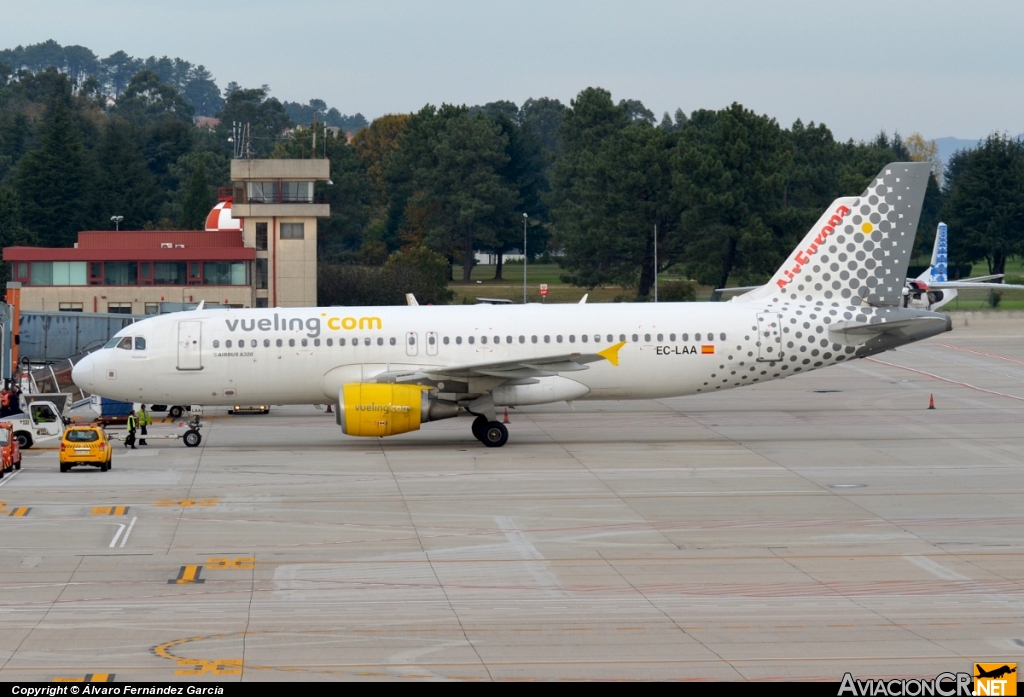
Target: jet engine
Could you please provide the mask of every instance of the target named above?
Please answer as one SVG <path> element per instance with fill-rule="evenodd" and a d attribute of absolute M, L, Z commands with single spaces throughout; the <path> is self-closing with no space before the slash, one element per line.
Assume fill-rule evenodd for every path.
<path fill-rule="evenodd" d="M 383 437 L 418 430 L 421 423 L 454 417 L 459 413 L 456 403 L 443 401 L 432 397 L 429 388 L 419 386 L 388 383 L 347 383 L 339 391 L 339 402 L 336 419 L 345 434 L 355 436 Z"/>

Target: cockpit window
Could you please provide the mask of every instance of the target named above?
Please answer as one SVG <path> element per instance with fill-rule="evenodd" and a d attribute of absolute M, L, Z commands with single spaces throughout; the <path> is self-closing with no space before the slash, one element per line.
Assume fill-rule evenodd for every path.
<path fill-rule="evenodd" d="M 120 342 L 122 337 L 117 337 L 115 336 L 108 341 L 103 348 L 112 348 L 116 347 L 119 342 Z"/>
<path fill-rule="evenodd" d="M 118 343 L 116 347 L 120 349 L 131 350 L 132 348 L 132 337 L 122 337 Z"/>
<path fill-rule="evenodd" d="M 141 337 L 135 337 L 134 342 L 134 346 L 135 350 L 146 350 L 146 342 L 145 338 Z"/>

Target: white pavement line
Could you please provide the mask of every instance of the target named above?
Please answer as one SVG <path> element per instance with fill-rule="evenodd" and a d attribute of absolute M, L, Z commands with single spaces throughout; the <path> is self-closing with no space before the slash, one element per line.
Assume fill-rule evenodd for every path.
<path fill-rule="evenodd" d="M 119 547 L 121 548 L 125 547 L 125 545 L 135 523 L 137 521 L 137 517 L 133 517 L 120 543 Z"/>
<path fill-rule="evenodd" d="M 898 368 L 933 378 L 945 382 L 982 392 L 1019 401 L 1024 401 L 1024 397 L 1017 396 L 983 388 L 964 382 L 954 380 L 925 371 L 912 368 L 888 362 L 873 358 L 866 358 L 865 360 L 891 367 Z"/>
<path fill-rule="evenodd" d="M 3 481 L 0 481 L 0 488 L 10 482 L 13 478 L 19 474 L 23 470 L 18 470 L 13 473 L 9 475 L 7 475 Z"/>
<path fill-rule="evenodd" d="M 109 548 L 114 548 L 121 534 L 124 530 L 126 526 L 125 524 L 119 524 L 119 528 L 109 545 Z"/>
<path fill-rule="evenodd" d="M 969 581 L 973 579 L 947 568 L 936 562 L 924 556 L 904 556 L 907 561 L 932 574 L 944 580 L 957 581 Z"/>
<path fill-rule="evenodd" d="M 563 584 L 551 568 L 550 564 L 541 553 L 529 540 L 517 525 L 512 517 L 502 516 L 495 516 L 494 520 L 512 546 L 525 559 L 524 565 L 527 571 L 537 584 L 547 591 L 551 595 L 560 596 L 564 594 Z"/>

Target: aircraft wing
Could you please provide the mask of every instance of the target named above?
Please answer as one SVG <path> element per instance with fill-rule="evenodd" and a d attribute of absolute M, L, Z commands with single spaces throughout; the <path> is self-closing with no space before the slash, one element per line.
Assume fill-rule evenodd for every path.
<path fill-rule="evenodd" d="M 1024 289 L 1024 285 L 998 283 L 978 282 L 972 280 L 968 281 L 927 282 L 926 283 L 929 289 L 988 289 L 992 290 L 1003 289 Z"/>
<path fill-rule="evenodd" d="M 716 288 L 714 292 L 728 293 L 732 293 L 747 292 L 762 287 L 760 286 L 747 286 L 743 287 Z"/>
<path fill-rule="evenodd" d="M 589 369 L 586 364 L 608 359 L 614 365 L 618 365 L 618 352 L 627 342 L 623 341 L 595 353 L 566 353 L 526 359 L 465 365 L 431 369 L 424 372 L 431 377 L 465 378 L 472 377 L 497 377 L 511 379 L 541 377 L 546 377 L 565 372 L 572 372 Z"/>
<path fill-rule="evenodd" d="M 959 282 L 976 282 L 987 281 L 1002 278 L 1006 275 L 1004 274 L 992 274 L 990 275 L 984 275 L 982 276 L 963 279 L 960 279 Z"/>
<path fill-rule="evenodd" d="M 419 380 L 439 380 L 480 377 L 494 377 L 512 380 L 527 378 L 547 377 L 566 372 L 572 372 L 589 369 L 588 363 L 606 360 L 614 365 L 618 365 L 618 352 L 627 342 L 623 341 L 595 353 L 566 353 L 525 359 L 439 367 L 434 366 L 412 371 L 392 371 L 378 375 L 373 379 L 378 382 L 405 382 Z"/>

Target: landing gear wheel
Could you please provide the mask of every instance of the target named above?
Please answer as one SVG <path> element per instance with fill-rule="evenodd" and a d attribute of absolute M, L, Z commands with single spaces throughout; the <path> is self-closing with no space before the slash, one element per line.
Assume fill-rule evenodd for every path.
<path fill-rule="evenodd" d="M 184 442 L 187 447 L 197 447 L 200 443 L 202 438 L 200 432 L 190 428 L 184 435 L 183 438 Z"/>
<path fill-rule="evenodd" d="M 506 444 L 508 437 L 508 430 L 501 422 L 493 421 L 486 424 L 481 440 L 484 445 L 488 447 L 500 447 Z"/>
<path fill-rule="evenodd" d="M 487 427 L 488 421 L 485 416 L 480 415 L 475 418 L 472 424 L 471 429 L 472 433 L 477 440 L 483 441 L 484 435 L 484 429 Z"/>
<path fill-rule="evenodd" d="M 180 406 L 172 406 L 168 412 L 170 417 L 176 419 L 181 417 L 185 410 Z"/>

